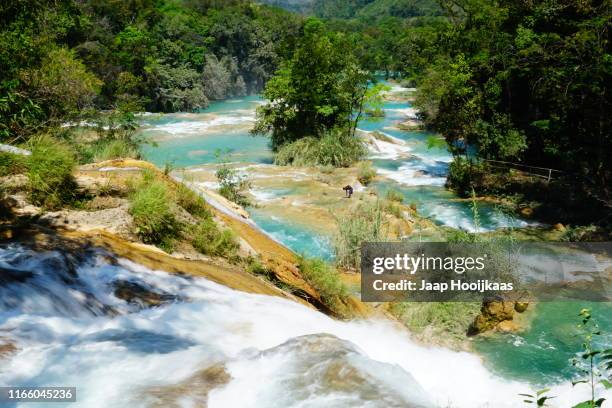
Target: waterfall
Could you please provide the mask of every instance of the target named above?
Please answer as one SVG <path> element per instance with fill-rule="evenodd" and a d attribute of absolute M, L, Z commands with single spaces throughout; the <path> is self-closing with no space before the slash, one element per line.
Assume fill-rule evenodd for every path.
<path fill-rule="evenodd" d="M 226 407 L 509 407 L 522 406 L 518 393 L 531 390 L 529 384 L 505 380 L 490 373 L 476 355 L 416 344 L 405 331 L 388 321 L 377 320 L 344 322 L 335 320 L 305 306 L 282 298 L 238 292 L 201 278 L 154 271 L 100 250 L 89 250 L 76 256 L 62 251 L 35 251 L 19 245 L 0 246 L 0 345 L 11 342 L 17 351 L 0 357 L 0 386 L 77 386 L 77 401 L 69 407 L 188 407 L 193 406 Z M 569 406 L 578 399 L 567 384 L 555 387 L 551 392 L 560 406 Z"/>

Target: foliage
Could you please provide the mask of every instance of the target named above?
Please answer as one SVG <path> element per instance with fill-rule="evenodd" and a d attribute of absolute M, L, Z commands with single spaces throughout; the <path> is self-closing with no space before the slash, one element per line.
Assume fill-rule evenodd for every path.
<path fill-rule="evenodd" d="M 123 140 L 103 140 L 102 143 L 96 143 L 93 153 L 93 161 L 98 162 L 107 160 L 123 158 L 138 158 L 140 154 L 138 150 Z"/>
<path fill-rule="evenodd" d="M 429 338 L 434 337 L 438 337 L 455 341 L 463 341 L 465 338 L 466 330 L 480 311 L 481 304 L 477 302 L 394 302 L 389 304 L 389 310 L 393 315 L 414 333 L 418 335 L 425 335 Z"/>
<path fill-rule="evenodd" d="M 129 197 L 130 203 L 129 212 L 133 217 L 136 234 L 141 238 L 143 242 L 157 245 L 167 251 L 171 251 L 175 240 L 179 235 L 182 229 L 182 225 L 177 219 L 172 204 L 172 196 L 165 182 L 155 179 L 155 175 L 145 174 L 141 183 L 136 186 L 135 190 Z"/>
<path fill-rule="evenodd" d="M 316 19 L 309 19 L 304 23 L 304 35 L 299 41 L 291 59 L 284 62 L 281 68 L 267 84 L 263 94 L 270 102 L 258 109 L 254 133 L 270 134 L 273 150 L 279 149 L 283 145 L 305 137 L 319 138 L 334 128 L 345 129 L 351 137 L 354 132 L 353 112 L 362 108 L 369 78 L 369 74 L 359 67 L 351 50 L 350 44 L 341 36 L 328 32 L 324 24 Z"/>
<path fill-rule="evenodd" d="M 362 204 L 352 213 L 337 218 L 338 232 L 334 237 L 333 244 L 336 262 L 338 266 L 345 269 L 358 270 L 361 262 L 360 257 L 361 243 L 368 241 L 379 241 L 386 238 L 383 209 L 383 204 L 379 201 L 372 203 Z"/>
<path fill-rule="evenodd" d="M 27 157 L 25 156 L 4 152 L 0 152 L 0 177 L 16 174 L 20 174 L 26 171 L 27 167 Z"/>
<path fill-rule="evenodd" d="M 560 238 L 560 241 L 572 242 L 587 241 L 591 241 L 591 234 L 597 232 L 597 227 L 591 224 L 591 225 L 578 226 L 574 226 L 568 225 Z"/>
<path fill-rule="evenodd" d="M 21 78 L 26 86 L 31 89 L 31 94 L 43 108 L 51 118 L 60 118 L 74 116 L 81 110 L 92 105 L 93 101 L 101 86 L 101 81 L 88 71 L 83 63 L 77 59 L 74 51 L 63 48 L 51 49 L 43 59 L 39 68 L 23 71 Z"/>
<path fill-rule="evenodd" d="M 141 145 L 147 142 L 136 136 L 137 122 L 133 113 L 128 111 L 114 110 L 102 112 L 83 112 L 87 125 L 80 127 L 76 126 L 64 129 L 62 135 L 75 149 L 81 163 L 99 162 L 104 160 L 133 158 L 137 159 L 141 157 Z M 95 131 L 95 136 L 91 134 L 92 126 Z"/>
<path fill-rule="evenodd" d="M 368 116 L 370 120 L 377 120 L 385 116 L 383 108 L 384 102 L 383 93 L 388 91 L 392 88 L 387 85 L 380 83 L 369 87 L 368 88 L 365 93 L 363 107 L 364 105 L 365 112 Z M 356 120 L 359 121 L 360 117 Z"/>
<path fill-rule="evenodd" d="M 205 89 L 205 93 L 208 99 L 224 99 L 233 96 L 243 96 L 247 93 L 246 85 L 242 76 L 239 72 L 236 62 L 232 58 L 225 57 L 220 60 L 213 54 L 206 56 L 206 63 L 203 69 L 203 80 Z"/>
<path fill-rule="evenodd" d="M 601 187 L 609 185 L 611 164 L 609 156 L 602 153 L 610 150 L 612 118 L 606 113 L 612 109 L 605 90 L 611 78 L 608 30 L 611 16 L 604 1 L 588 1 L 580 3 L 562 0 L 524 4 L 508 1 L 493 3 L 483 0 L 462 0 L 454 3 L 442 3 L 450 24 L 437 26 L 435 35 L 429 37 L 429 67 L 417 77 L 419 84 L 416 104 L 428 125 L 443 134 L 455 153 L 464 153 L 469 147 L 481 158 L 501 160 L 523 161 L 537 166 L 555 168 L 586 177 Z M 598 193 L 607 195 L 605 188 Z"/>
<path fill-rule="evenodd" d="M 402 203 L 404 199 L 404 195 L 399 191 L 393 189 L 389 189 L 386 193 L 386 198 L 388 201 Z"/>
<path fill-rule="evenodd" d="M 197 71 L 186 66 L 173 67 L 166 64 L 155 62 L 145 67 L 149 86 L 152 91 L 152 98 L 155 109 L 164 112 L 187 111 L 192 111 L 206 107 L 208 102 L 200 76 Z"/>
<path fill-rule="evenodd" d="M 590 388 L 590 398 L 576 405 L 574 408 L 590 408 L 601 407 L 606 398 L 601 397 L 596 399 L 596 387 L 599 383 L 606 389 L 612 388 L 612 349 L 600 349 L 596 347 L 595 342 L 596 338 L 602 335 L 600 328 L 594 321 L 590 309 L 582 309 L 579 314 L 582 322 L 577 326 L 581 331 L 583 343 L 582 344 L 582 351 L 579 355 L 580 359 L 576 358 L 571 363 L 578 371 L 583 378 L 572 382 L 574 386 L 580 384 L 587 384 Z"/>
<path fill-rule="evenodd" d="M 239 246 L 234 235 L 231 230 L 227 230 L 220 231 L 211 217 L 200 222 L 194 226 L 191 232 L 191 243 L 196 250 L 204 254 L 230 258 L 234 256 Z"/>
<path fill-rule="evenodd" d="M 535 405 L 538 407 L 544 407 L 548 406 L 547 403 L 548 400 L 555 398 L 555 397 L 545 395 L 550 391 L 549 387 L 541 390 L 536 391 L 535 394 L 519 394 L 519 395 L 527 398 L 523 402 L 530 405 Z"/>
<path fill-rule="evenodd" d="M 318 166 L 347 167 L 351 165 L 355 162 L 363 159 L 367 154 L 367 150 L 362 140 L 357 137 L 345 135 L 346 133 L 339 131 L 328 131 L 324 136 L 319 139 L 312 137 L 306 137 L 290 143 L 285 144 L 278 149 L 275 155 L 275 164 L 282 165 L 307 166 Z"/>
<path fill-rule="evenodd" d="M 449 167 L 449 172 L 447 178 L 447 187 L 454 189 L 458 194 L 465 197 L 470 195 L 476 185 L 481 184 L 482 180 L 487 172 L 486 167 L 483 163 L 472 159 L 461 156 L 455 156 Z"/>
<path fill-rule="evenodd" d="M 245 193 L 250 187 L 250 182 L 246 176 L 239 174 L 237 170 L 224 164 L 215 173 L 220 185 L 219 190 L 219 194 L 231 201 L 241 206 L 246 207 L 252 205 Z"/>
<path fill-rule="evenodd" d="M 177 204 L 194 217 L 206 219 L 211 219 L 212 215 L 204 199 L 199 195 L 182 183 L 176 183 L 175 195 Z"/>
<path fill-rule="evenodd" d="M 341 315 L 345 314 L 342 302 L 348 295 L 348 291 L 345 285 L 341 280 L 337 271 L 323 260 L 315 258 L 311 258 L 299 257 L 298 262 L 298 267 L 302 276 L 315 288 L 320 295 L 323 303 L 335 312 Z"/>
<path fill-rule="evenodd" d="M 42 2 L 38 0 L 4 1 L 0 8 L 0 138 L 6 141 L 25 140 L 30 136 L 62 121 L 79 119 L 84 108 L 129 111 L 169 111 L 198 109 L 207 105 L 209 95 L 214 98 L 258 92 L 278 67 L 281 59 L 287 57 L 299 32 L 301 18 L 282 11 L 241 0 L 225 1 L 177 1 L 170 0 L 126 2 L 111 0 L 98 0 Z"/>
<path fill-rule="evenodd" d="M 376 171 L 372 165 L 372 163 L 368 161 L 369 162 L 363 162 L 358 166 L 358 170 L 357 179 L 362 185 L 367 186 L 376 176 Z"/>
<path fill-rule="evenodd" d="M 0 141 L 4 141 L 13 142 L 31 134 L 39 127 L 43 117 L 43 112 L 41 107 L 34 100 L 24 93 L 15 89 L 16 85 L 14 82 L 7 84 L 0 84 Z"/>
<path fill-rule="evenodd" d="M 33 138 L 29 141 L 28 146 L 32 154 L 27 157 L 27 168 L 28 186 L 32 202 L 50 209 L 56 209 L 74 201 L 76 184 L 73 177 L 73 171 L 76 163 L 76 159 L 72 150 L 69 145 L 48 135 L 41 135 Z"/>

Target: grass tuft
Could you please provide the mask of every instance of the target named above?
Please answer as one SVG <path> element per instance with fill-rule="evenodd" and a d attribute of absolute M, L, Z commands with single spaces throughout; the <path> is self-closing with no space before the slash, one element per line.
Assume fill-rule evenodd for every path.
<path fill-rule="evenodd" d="M 275 156 L 275 164 L 282 165 L 305 166 L 316 166 L 349 167 L 354 163 L 363 159 L 367 156 L 367 150 L 362 140 L 357 137 L 350 137 L 339 131 L 334 131 L 326 134 L 319 139 L 314 137 L 306 137 L 280 147 Z"/>
<path fill-rule="evenodd" d="M 40 205 L 48 209 L 56 209 L 75 201 L 76 193 L 76 183 L 72 175 L 76 164 L 76 159 L 71 148 L 63 142 L 46 135 L 41 135 L 30 140 L 28 146 L 32 153 L 27 159 L 27 169 L 28 183 L 31 199 L 34 204 Z"/>
<path fill-rule="evenodd" d="M 187 211 L 190 214 L 195 217 L 206 219 L 210 219 L 212 215 L 205 200 L 200 196 L 182 183 L 177 183 L 175 193 L 177 204 Z"/>
<path fill-rule="evenodd" d="M 130 205 L 129 212 L 133 217 L 137 235 L 141 238 L 143 242 L 157 245 L 167 251 L 171 251 L 175 240 L 181 232 L 182 226 L 176 217 L 171 204 L 172 198 L 167 185 L 162 181 L 148 178 L 146 171 L 142 182 L 135 187 L 135 191 L 130 196 Z"/>
<path fill-rule="evenodd" d="M 11 175 L 24 173 L 27 169 L 27 156 L 19 155 L 11 153 L 5 152 L 0 152 L 0 177 Z"/>
<path fill-rule="evenodd" d="M 98 162 L 115 159 L 128 158 L 140 158 L 140 153 L 137 148 L 134 147 L 133 143 L 120 139 L 110 140 L 102 139 L 95 144 L 92 148 L 93 161 Z"/>
<path fill-rule="evenodd" d="M 360 265 L 360 250 L 362 242 L 383 240 L 385 237 L 384 225 L 383 221 L 384 217 L 384 208 L 381 202 L 377 201 L 369 204 L 363 204 L 352 213 L 341 217 L 337 218 L 338 231 L 334 238 L 333 244 L 336 257 L 336 264 L 340 267 L 351 270 L 357 270 Z"/>
<path fill-rule="evenodd" d="M 324 304 L 339 315 L 343 316 L 347 314 L 344 306 L 342 300 L 348 296 L 348 290 L 344 283 L 342 282 L 336 269 L 321 259 L 300 257 L 298 261 L 298 267 L 302 275 L 319 293 Z"/>
<path fill-rule="evenodd" d="M 404 199 L 404 195 L 400 192 L 396 190 L 392 189 L 389 189 L 386 194 L 386 199 L 393 202 L 402 203 Z"/>
<path fill-rule="evenodd" d="M 376 176 L 376 171 L 373 167 L 371 162 L 364 162 L 359 164 L 357 178 L 362 185 L 366 186 L 371 183 L 371 182 Z"/>
<path fill-rule="evenodd" d="M 215 222 L 211 219 L 206 219 L 194 226 L 191 234 L 193 247 L 199 252 L 208 255 L 219 256 L 227 258 L 231 260 L 235 256 L 236 252 L 240 247 L 232 231 L 228 229 L 220 231 Z"/>

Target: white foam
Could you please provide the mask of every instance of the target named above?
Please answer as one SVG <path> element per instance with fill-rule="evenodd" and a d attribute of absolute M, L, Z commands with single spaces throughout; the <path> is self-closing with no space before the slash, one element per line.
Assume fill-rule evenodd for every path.
<path fill-rule="evenodd" d="M 385 133 L 382 134 L 391 140 L 389 143 L 389 141 L 381 140 L 372 135 L 372 132 L 362 131 L 365 135 L 368 148 L 370 151 L 370 157 L 373 158 L 387 159 L 396 160 L 402 157 L 407 157 L 412 150 L 410 146 L 409 146 L 402 140 Z"/>
<path fill-rule="evenodd" d="M 279 196 L 274 193 L 275 192 L 266 191 L 262 189 L 250 189 L 250 194 L 254 197 L 257 202 L 268 202 L 273 201 L 279 199 Z"/>
<path fill-rule="evenodd" d="M 421 173 L 422 170 L 409 165 L 403 165 L 396 171 L 385 169 L 377 169 L 377 173 L 400 184 L 408 186 L 444 186 L 447 177 L 441 177 L 431 176 Z"/>
<path fill-rule="evenodd" d="M 415 108 L 411 107 L 406 107 L 408 108 L 391 108 L 385 109 L 385 111 L 394 112 L 396 112 L 410 119 L 417 119 L 417 116 L 418 112 Z"/>
<path fill-rule="evenodd" d="M 188 120 L 177 122 L 155 125 L 147 126 L 142 130 L 167 133 L 174 136 L 188 136 L 206 133 L 222 126 L 243 125 L 247 125 L 252 123 L 255 121 L 255 117 L 252 111 L 248 111 L 251 113 L 238 116 L 227 115 L 212 117 L 206 120 Z"/>
<path fill-rule="evenodd" d="M 407 406 L 471 408 L 485 407 L 512 408 L 523 405 L 519 393 L 533 389 L 529 384 L 505 379 L 491 374 L 476 355 L 416 344 L 404 330 L 388 321 L 336 321 L 306 306 L 281 298 L 238 292 L 201 278 L 189 278 L 154 271 L 127 261 L 112 266 L 99 258 L 95 263 L 78 268 L 79 286 L 90 300 L 97 299 L 116 309 L 120 314 L 91 315 L 84 304 L 81 314 L 78 301 L 72 302 L 73 308 L 61 313 L 43 305 L 32 303 L 33 309 L 0 309 L 0 329 L 15 338 L 20 351 L 4 360 L 0 368 L 0 384 L 72 385 L 78 388 L 78 398 L 72 407 L 146 407 L 147 387 L 175 384 L 214 364 L 223 364 L 231 376 L 228 384 L 213 389 L 209 396 L 208 407 L 334 407 L 347 406 L 386 407 L 385 402 L 370 398 L 373 391 L 404 401 Z M 29 290 L 26 294 L 51 301 L 70 297 L 65 284 L 48 284 L 37 289 L 33 283 L 50 283 L 58 267 L 42 263 L 43 257 L 18 249 L 0 249 L 0 257 L 34 257 L 15 266 L 40 271 L 34 282 L 14 287 L 3 296 Z M 190 301 L 178 301 L 151 309 L 136 309 L 114 295 L 110 283 L 117 279 L 128 280 L 159 291 L 183 296 Z M 555 406 L 569 408 L 585 397 L 587 387 L 573 389 L 568 383 L 552 387 L 550 395 L 556 395 Z M 340 370 L 339 382 L 354 375 L 343 371 L 345 367 L 365 379 L 346 389 L 335 388 L 333 372 L 325 369 L 336 356 L 342 357 L 332 369 Z M 308 342 L 331 354 L 305 354 Z M 322 368 L 325 375 L 304 370 Z M 62 259 L 58 252 L 47 256 Z"/>

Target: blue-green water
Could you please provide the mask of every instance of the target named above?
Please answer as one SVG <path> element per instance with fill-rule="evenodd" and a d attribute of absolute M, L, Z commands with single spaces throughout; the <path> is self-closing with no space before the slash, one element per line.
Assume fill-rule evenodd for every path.
<path fill-rule="evenodd" d="M 475 224 L 471 203 L 457 200 L 455 195 L 443 187 L 451 156 L 445 149 L 427 147 L 428 133 L 403 131 L 393 127 L 397 122 L 403 120 L 410 111 L 410 104 L 403 102 L 387 102 L 384 106 L 386 116 L 381 120 L 373 122 L 363 121 L 359 127 L 366 131 L 378 131 L 405 142 L 404 150 L 396 154 L 392 152 L 372 152 L 372 161 L 381 176 L 374 186 L 381 195 L 391 188 L 404 194 L 406 203 L 415 203 L 420 215 L 428 217 L 438 224 L 468 230 L 487 230 L 509 227 L 522 227 L 528 225 L 525 221 L 510 216 L 488 203 L 478 203 L 479 225 Z M 145 148 L 145 157 L 159 166 L 169 163 L 177 167 L 193 166 L 217 162 L 216 150 L 229 150 L 229 161 L 248 163 L 271 163 L 272 156 L 266 138 L 252 136 L 247 132 L 253 119 L 253 111 L 261 100 L 257 96 L 217 102 L 199 114 L 177 114 L 146 118 L 143 135 L 156 140 L 158 145 Z M 578 312 L 584 305 L 573 303 L 542 303 L 537 305 L 537 313 L 530 329 L 523 334 L 497 335 L 475 339 L 475 347 L 492 370 L 507 378 L 527 380 L 535 384 L 548 384 L 571 378 L 574 372 L 568 362 L 580 348 L 580 340 L 573 334 Z M 333 257 L 329 238 L 303 225 L 298 225 L 256 209 L 250 209 L 251 216 L 260 228 L 296 252 L 328 259 Z M 612 329 L 612 305 L 590 304 L 604 329 Z M 290 195 L 292 191 L 260 192 L 266 194 Z M 212 119 L 218 126 L 209 126 Z M 602 341 L 611 343 L 609 336 Z"/>
<path fill-rule="evenodd" d="M 243 98 L 211 103 L 209 107 L 198 113 L 182 113 L 159 115 L 153 115 L 144 119 L 141 135 L 156 143 L 145 145 L 143 153 L 146 158 L 160 167 L 168 165 L 175 167 L 185 167 L 218 162 L 221 158 L 226 161 L 250 163 L 272 163 L 272 156 L 267 138 L 263 136 L 254 136 L 248 133 L 254 119 L 254 110 L 262 100 L 257 95 Z"/>
<path fill-rule="evenodd" d="M 593 318 L 603 330 L 601 336 L 595 336 L 595 345 L 609 348 L 612 343 L 612 334 L 609 329 L 612 328 L 612 303 L 569 302 L 544 302 L 536 305 L 535 314 L 529 329 L 523 333 L 509 334 L 497 334 L 476 338 L 475 349 L 484 356 L 486 365 L 494 372 L 506 378 L 528 381 L 539 386 L 557 383 L 570 379 L 574 379 L 578 374 L 577 370 L 569 362 L 581 351 L 582 338 L 576 325 L 582 320 L 577 316 L 582 308 L 592 309 Z"/>
<path fill-rule="evenodd" d="M 320 257 L 326 260 L 333 260 L 330 238 L 322 235 L 311 229 L 291 223 L 276 217 L 272 217 L 256 209 L 252 209 L 250 212 L 251 217 L 257 224 L 261 228 L 274 238 L 295 252 L 303 255 Z"/>

